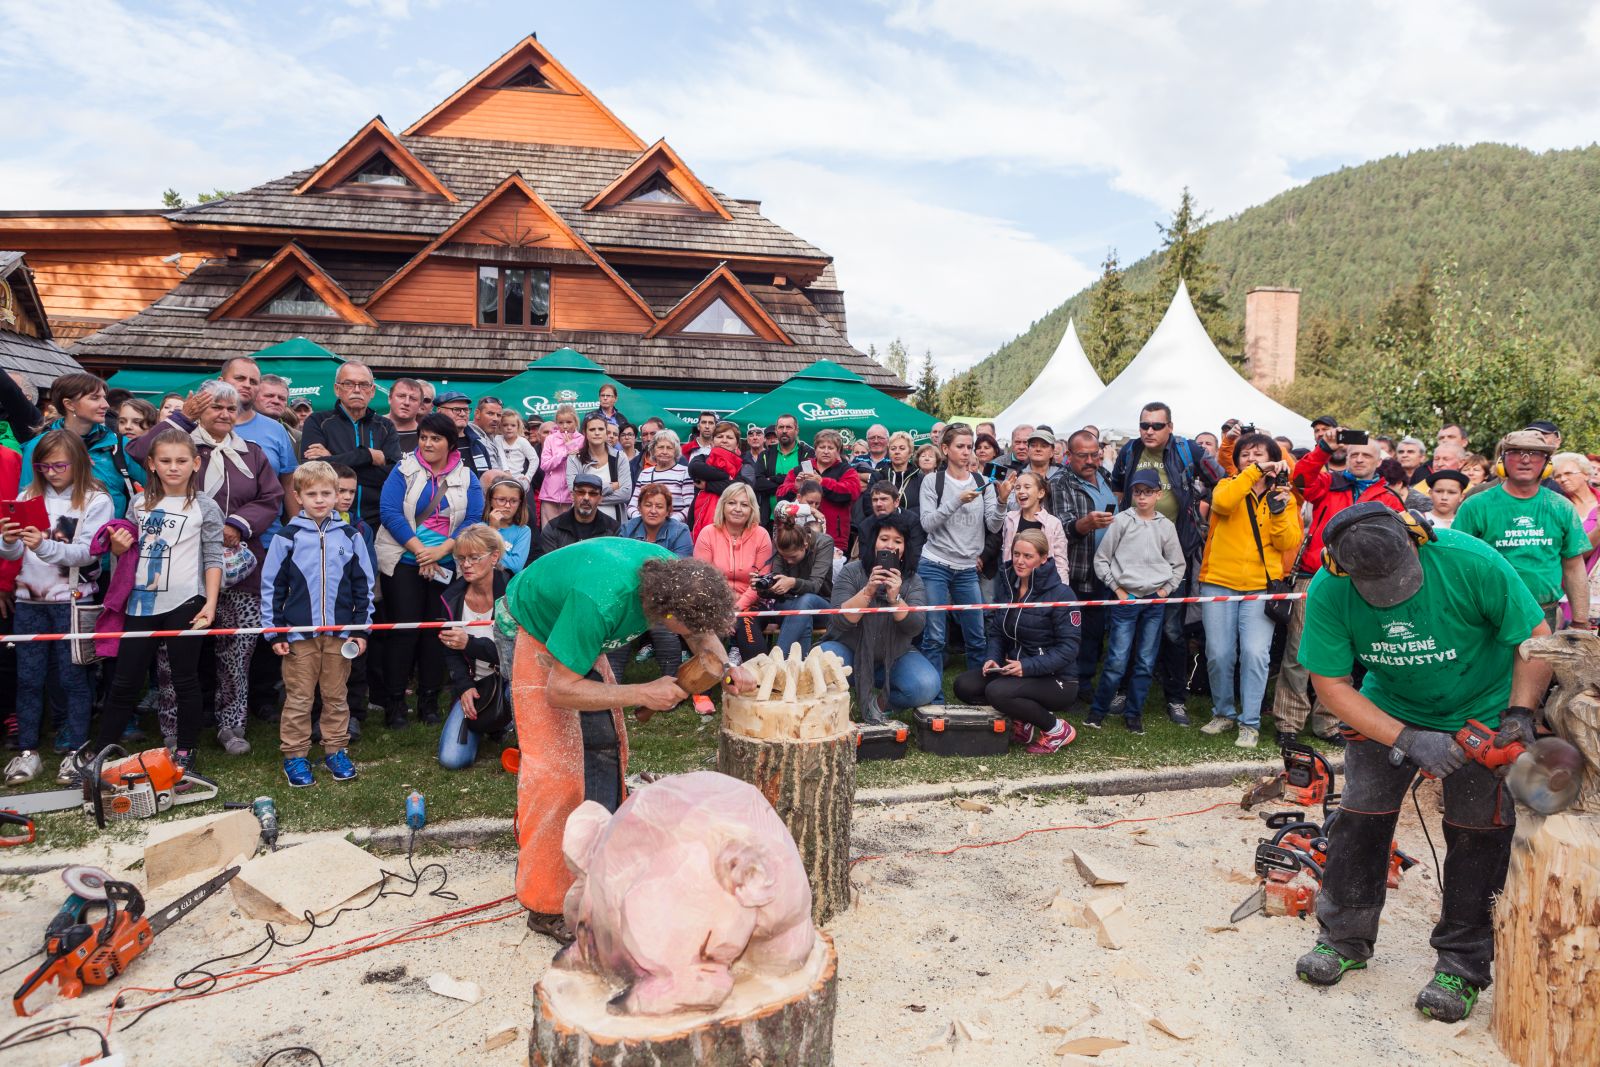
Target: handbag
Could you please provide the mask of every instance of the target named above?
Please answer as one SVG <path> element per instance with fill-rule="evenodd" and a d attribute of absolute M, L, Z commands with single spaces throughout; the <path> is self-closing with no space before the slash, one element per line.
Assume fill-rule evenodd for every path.
<path fill-rule="evenodd" d="M 1246 504 L 1254 538 L 1267 580 L 1266 591 L 1271 594 L 1289 593 L 1293 591 L 1293 579 L 1276 579 L 1272 578 L 1266 561 L 1263 543 L 1261 536 L 1253 502 L 1247 500 Z M 1294 602 L 1286 600 L 1269 600 L 1264 603 L 1264 615 L 1276 625 L 1286 626 L 1292 616 Z"/>
<path fill-rule="evenodd" d="M 102 610 L 102 604 L 83 601 L 79 587 L 79 567 L 72 567 L 69 571 L 69 584 L 71 588 L 69 615 L 70 633 L 89 635 L 69 642 L 71 663 L 81 666 L 90 666 L 100 661 L 93 635 Z"/>
<path fill-rule="evenodd" d="M 474 719 L 464 719 L 464 727 L 473 733 L 484 734 L 497 734 L 505 730 L 510 721 L 510 709 L 506 706 L 502 674 L 497 670 L 473 683 L 477 694 L 475 701 L 477 713 Z"/>

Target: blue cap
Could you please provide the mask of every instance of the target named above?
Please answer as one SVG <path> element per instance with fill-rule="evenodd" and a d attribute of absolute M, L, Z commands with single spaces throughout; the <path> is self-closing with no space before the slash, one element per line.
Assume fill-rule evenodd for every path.
<path fill-rule="evenodd" d="M 1160 490 L 1161 482 L 1158 473 L 1152 468 L 1144 468 L 1135 471 L 1129 480 L 1129 490 L 1142 485 Z"/>

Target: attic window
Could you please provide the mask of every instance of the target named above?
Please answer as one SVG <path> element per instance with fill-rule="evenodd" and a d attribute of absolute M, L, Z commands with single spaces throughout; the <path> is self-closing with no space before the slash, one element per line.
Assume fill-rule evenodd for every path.
<path fill-rule="evenodd" d="M 718 297 L 692 319 L 680 332 L 687 334 L 700 334 L 734 336 L 754 336 L 754 332 L 746 322 L 734 312 L 722 298 Z"/>
<path fill-rule="evenodd" d="M 258 311 L 258 315 L 289 318 L 338 318 L 338 314 L 312 289 L 304 279 L 296 277 L 284 287 Z"/>
<path fill-rule="evenodd" d="M 413 188 L 413 183 L 401 172 L 387 155 L 379 153 L 358 169 L 351 180 L 354 184 L 374 186 Z"/>
<path fill-rule="evenodd" d="M 688 205 L 662 173 L 658 172 L 626 198 L 625 203 L 657 204 L 681 206 Z"/>
<path fill-rule="evenodd" d="M 530 63 L 499 83 L 498 88 L 505 89 L 528 89 L 551 90 L 555 88 L 544 76 L 534 64 Z"/>

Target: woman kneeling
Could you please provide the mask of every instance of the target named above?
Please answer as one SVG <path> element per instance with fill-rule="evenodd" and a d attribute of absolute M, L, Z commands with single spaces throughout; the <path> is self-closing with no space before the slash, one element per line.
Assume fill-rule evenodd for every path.
<path fill-rule="evenodd" d="M 471 765 L 476 756 L 481 735 L 503 735 L 511 719 L 493 628 L 483 626 L 471 628 L 449 627 L 439 630 L 439 639 L 455 699 L 440 736 L 438 760 L 445 769 L 461 769 Z M 452 551 L 459 577 L 443 590 L 441 597 L 446 619 L 461 622 L 484 622 L 493 620 L 495 601 L 504 595 L 507 579 L 499 564 L 505 546 L 498 531 L 482 523 L 467 527 L 458 534 Z"/>

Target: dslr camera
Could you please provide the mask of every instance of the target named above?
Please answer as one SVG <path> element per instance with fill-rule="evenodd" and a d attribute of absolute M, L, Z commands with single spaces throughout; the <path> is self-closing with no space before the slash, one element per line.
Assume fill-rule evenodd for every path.
<path fill-rule="evenodd" d="M 754 576 L 751 583 L 757 593 L 764 597 L 770 596 L 775 584 L 777 576 L 768 574 Z"/>

